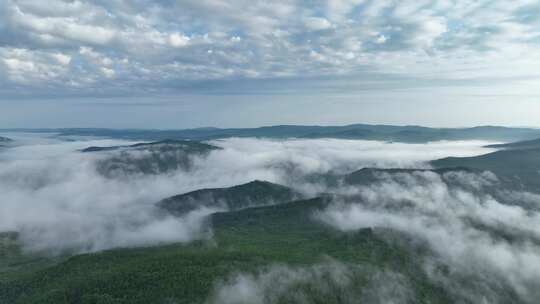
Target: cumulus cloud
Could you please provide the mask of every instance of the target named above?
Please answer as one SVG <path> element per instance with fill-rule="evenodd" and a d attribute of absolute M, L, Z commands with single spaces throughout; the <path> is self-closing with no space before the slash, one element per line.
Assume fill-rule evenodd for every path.
<path fill-rule="evenodd" d="M 387 144 L 379 142 L 339 140 L 291 140 L 231 139 L 211 142 L 223 148 L 212 152 L 204 158 L 196 158 L 189 172 L 180 170 L 163 174 L 133 175 L 126 178 L 107 178 L 97 171 L 98 162 L 109 154 L 80 153 L 76 150 L 91 146 L 103 146 L 130 143 L 126 141 L 77 139 L 73 141 L 63 141 L 50 137 L 21 137 L 15 133 L 8 136 L 16 139 L 16 146 L 0 152 L 0 191 L 3 197 L 0 207 L 0 231 L 19 231 L 25 248 L 31 250 L 54 250 L 94 251 L 121 246 L 149 245 L 164 242 L 185 241 L 208 236 L 206 228 L 203 224 L 204 216 L 216 210 L 200 209 L 182 218 L 171 218 L 157 212 L 154 204 L 163 198 L 203 188 L 227 187 L 255 180 L 265 180 L 298 188 L 308 194 L 314 194 L 321 189 L 303 183 L 303 176 L 331 171 L 344 172 L 374 165 L 405 167 L 420 165 L 424 161 L 443 156 L 456 155 L 475 155 L 490 150 L 480 147 L 485 143 L 475 142 L 443 142 L 428 144 Z"/>
<path fill-rule="evenodd" d="M 305 24 L 308 29 L 317 31 L 327 29 L 331 27 L 331 24 L 327 19 L 318 17 L 310 17 L 305 19 Z"/>
<path fill-rule="evenodd" d="M 177 47 L 184 47 L 188 45 L 190 40 L 190 38 L 186 36 L 182 35 L 178 33 L 174 33 L 169 35 L 169 42 L 172 46 Z"/>
<path fill-rule="evenodd" d="M 71 61 L 71 56 L 60 53 L 57 53 L 50 55 L 61 64 L 64 65 L 68 65 Z"/>
<path fill-rule="evenodd" d="M 96 92 L 96 82 L 101 84 L 99 92 L 111 95 L 134 88 L 144 92 L 152 92 L 158 89 L 178 89 L 195 81 L 272 78 L 341 75 L 353 77 L 390 74 L 423 79 L 435 76 L 425 73 L 438 66 L 438 76 L 446 79 L 483 77 L 489 78 L 501 71 L 507 77 L 531 77 L 538 68 L 538 16 L 536 3 L 529 1 L 494 1 L 481 5 L 468 1 L 321 1 L 307 2 L 273 1 L 237 1 L 230 3 L 219 1 L 152 1 L 148 3 L 133 2 L 73 1 L 51 0 L 45 4 L 21 0 L 7 0 L 0 3 L 0 61 L 6 61 L 13 66 L 15 60 L 8 55 L 18 49 L 31 54 L 28 64 L 41 65 L 49 69 L 59 61 L 54 54 L 60 53 L 78 61 L 78 67 L 57 71 L 58 76 L 36 81 L 31 79 L 23 85 L 40 89 L 53 89 L 60 95 L 69 93 L 90 96 Z M 95 60 L 84 60 L 84 55 L 77 52 L 80 47 L 90 47 L 114 61 L 129 59 L 129 64 L 117 72 L 114 86 L 107 81 L 110 76 Z M 32 69 L 19 69 L 20 77 L 15 77 L 11 71 L 0 80 L 12 87 L 33 74 Z M 521 69 L 508 69 L 508 62 L 520 63 Z M 40 54 L 48 54 L 49 60 L 39 60 Z M 55 78 L 70 79 L 68 82 L 55 82 Z M 314 60 L 313 54 L 317 54 L 326 60 Z M 66 56 L 59 63 L 66 65 Z M 73 91 L 66 83 L 78 88 Z"/>

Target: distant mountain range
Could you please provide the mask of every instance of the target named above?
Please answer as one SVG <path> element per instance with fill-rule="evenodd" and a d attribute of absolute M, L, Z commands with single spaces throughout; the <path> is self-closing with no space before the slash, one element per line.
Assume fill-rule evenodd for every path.
<path fill-rule="evenodd" d="M 330 138 L 376 140 L 417 143 L 440 140 L 487 140 L 508 142 L 540 138 L 540 129 L 524 128 L 512 128 L 493 126 L 483 126 L 468 128 L 433 128 L 418 126 L 402 126 L 382 125 L 354 124 L 343 126 L 316 126 L 282 125 L 252 128 L 205 128 L 174 130 L 113 129 L 85 128 L 43 129 L 12 129 L 8 131 L 45 132 L 54 132 L 64 136 L 95 136 L 139 140 L 155 140 L 172 139 L 195 140 L 206 140 L 235 137 L 293 138 Z"/>

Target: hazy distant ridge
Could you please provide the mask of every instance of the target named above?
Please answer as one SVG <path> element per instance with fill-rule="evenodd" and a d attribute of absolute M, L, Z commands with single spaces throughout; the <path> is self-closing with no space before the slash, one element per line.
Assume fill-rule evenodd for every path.
<path fill-rule="evenodd" d="M 403 142 L 424 142 L 442 140 L 474 140 L 512 141 L 529 140 L 540 138 L 540 129 L 524 128 L 513 128 L 493 126 L 481 126 L 469 128 L 433 128 L 417 126 L 370 125 L 365 124 L 355 124 L 343 126 L 314 126 L 292 125 L 282 125 L 253 128 L 206 128 L 171 130 L 118 129 L 80 128 L 46 129 L 18 129 L 18 131 L 49 132 L 55 132 L 65 136 L 99 136 L 128 139 L 145 140 L 177 139 L 190 140 L 205 140 L 236 137 L 292 138 L 330 138 L 376 140 Z"/>

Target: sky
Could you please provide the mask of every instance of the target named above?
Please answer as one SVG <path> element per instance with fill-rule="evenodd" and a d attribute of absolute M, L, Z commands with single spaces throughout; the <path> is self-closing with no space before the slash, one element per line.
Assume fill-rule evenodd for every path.
<path fill-rule="evenodd" d="M 248 127 L 277 124 L 302 124 L 339 125 L 355 123 L 413 124 L 448 127 L 481 125 L 540 126 L 540 17 L 540 2 L 533 0 L 502 1 L 452 0 L 409 1 L 365 0 L 306 0 L 300 1 L 216 0 L 178 1 L 170 0 L 113 0 L 65 1 L 0 0 L 0 127 L 100 127 L 123 128 L 184 128 L 208 126 L 229 127 Z"/>

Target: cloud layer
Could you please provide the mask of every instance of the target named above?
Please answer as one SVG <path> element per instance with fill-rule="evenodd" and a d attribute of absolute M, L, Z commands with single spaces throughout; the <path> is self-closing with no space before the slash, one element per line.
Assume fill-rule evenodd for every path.
<path fill-rule="evenodd" d="M 21 0 L 5 0 L 0 6 L 0 96 L 46 95 L 109 96 L 204 91 L 218 82 L 239 80 L 346 77 L 331 86 L 350 87 L 350 80 L 372 87 L 394 85 L 405 79 L 423 79 L 425 84 L 433 82 L 478 79 L 489 80 L 496 74 L 505 79 L 526 79 L 537 76 L 540 33 L 540 6 L 533 0 L 507 1 L 456 1 L 438 0 L 416 1 L 319 0 L 315 1 L 230 1 L 214 0 L 192 1 L 81 1 L 52 0 L 45 2 Z M 226 89 L 242 92 L 243 82 Z"/>
<path fill-rule="evenodd" d="M 197 210 L 180 219 L 165 217 L 156 212 L 154 204 L 165 197 L 198 189 L 233 186 L 257 179 L 270 181 L 298 188 L 310 196 L 320 191 L 322 187 L 303 182 L 303 177 L 310 174 L 325 173 L 332 170 L 347 172 L 366 166 L 390 166 L 407 167 L 421 165 L 423 161 L 447 155 L 474 155 L 490 150 L 479 147 L 485 143 L 475 142 L 447 142 L 428 144 L 386 144 L 378 142 L 337 140 L 301 140 L 279 141 L 251 139 L 231 139 L 212 142 L 224 149 L 211 152 L 208 157 L 196 159 L 193 168 L 188 172 L 182 170 L 160 175 L 134 175 L 127 178 L 107 178 L 97 172 L 96 165 L 106 154 L 79 153 L 78 149 L 90 146 L 104 146 L 130 143 L 116 140 L 90 140 L 60 141 L 51 137 L 45 138 L 31 136 L 21 137 L 11 135 L 19 146 L 3 150 L 0 154 L 0 191 L 3 197 L 0 207 L 0 231 L 14 230 L 19 231 L 26 248 L 30 250 L 60 250 L 93 251 L 122 246 L 150 245 L 162 242 L 185 241 L 206 236 L 206 230 L 201 225 L 203 217 L 214 210 Z"/>
<path fill-rule="evenodd" d="M 341 174 L 367 167 L 427 168 L 427 161 L 451 155 L 471 156 L 489 152 L 484 142 L 436 142 L 425 144 L 405 144 L 329 139 L 291 140 L 271 140 L 247 138 L 232 138 L 211 142 L 224 149 L 212 151 L 207 157 L 196 157 L 189 172 L 181 170 L 160 174 L 136 174 L 105 177 L 97 171 L 97 164 L 110 153 L 82 153 L 77 150 L 85 147 L 130 144 L 125 141 L 81 138 L 68 141 L 42 136 L 9 134 L 15 141 L 15 146 L 0 151 L 0 190 L 2 197 L 0 208 L 0 231 L 18 231 L 25 249 L 30 251 L 61 252 L 89 252 L 118 247 L 142 246 L 176 242 L 184 242 L 211 237 L 211 229 L 205 225 L 205 217 L 216 210 L 201 208 L 176 219 L 157 211 L 154 204 L 162 198 L 196 189 L 233 186 L 257 179 L 288 185 L 310 196 L 322 191 L 336 194 L 334 203 L 313 216 L 325 224 L 343 231 L 371 228 L 380 237 L 410 250 L 433 284 L 442 288 L 458 303 L 506 303 L 517 300 L 523 303 L 535 303 L 540 296 L 537 287 L 540 282 L 540 210 L 538 194 L 513 192 L 502 188 L 499 180 L 490 172 L 448 171 L 441 174 L 424 170 L 378 172 L 373 183 L 360 185 L 341 183 L 326 184 L 309 178 L 324 173 Z M 318 296 L 330 299 L 339 291 L 347 290 L 344 300 L 354 303 L 359 297 L 370 303 L 404 303 L 415 300 L 407 280 L 400 274 L 330 261 L 319 265 L 292 268 L 281 265 L 269 266 L 254 273 L 237 273 L 216 283 L 207 303 L 266 303 L 274 301 L 309 301 L 314 294 L 295 288 L 300 285 L 321 292 Z M 366 289 L 354 289 L 356 277 L 371 278 Z"/>

